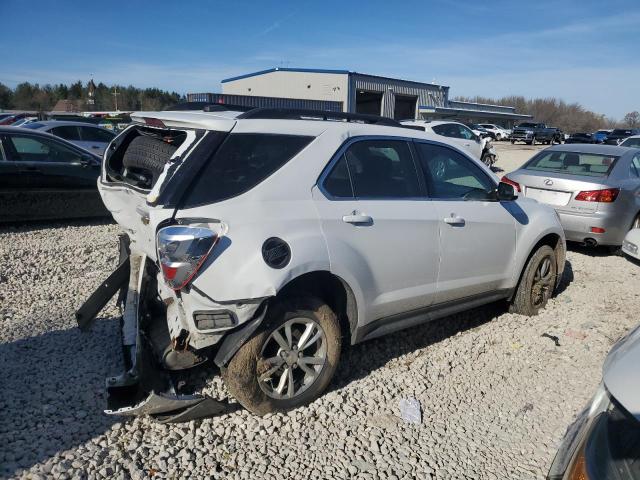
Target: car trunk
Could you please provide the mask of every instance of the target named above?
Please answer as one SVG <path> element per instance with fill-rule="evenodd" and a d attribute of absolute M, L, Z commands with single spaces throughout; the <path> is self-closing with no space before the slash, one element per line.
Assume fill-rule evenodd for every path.
<path fill-rule="evenodd" d="M 557 210 L 572 213 L 595 213 L 598 208 L 599 202 L 576 201 L 575 197 L 579 192 L 605 189 L 608 187 L 600 182 L 601 178 L 583 177 L 547 172 L 538 172 L 521 169 L 518 173 L 510 174 L 508 178 L 520 184 L 521 189 L 524 196 L 552 206 Z"/>
<path fill-rule="evenodd" d="M 180 199 L 189 185 L 209 156 L 219 145 L 236 122 L 221 118 L 219 122 L 200 115 L 205 121 L 199 123 L 197 117 L 191 122 L 173 120 L 176 112 L 151 112 L 131 117 L 145 123 L 131 126 L 114 140 L 106 154 L 98 187 L 104 203 L 116 221 L 127 233 L 131 240 L 131 248 L 156 260 L 155 236 L 159 227 L 169 223 L 173 218 Z M 175 149 L 171 155 L 162 156 L 163 151 L 153 157 L 156 161 L 159 157 L 165 163 L 160 173 L 145 175 L 143 169 L 132 173 L 125 165 L 125 157 L 135 138 L 142 135 L 151 136 L 161 142 L 169 142 Z M 216 127 L 215 132 L 201 127 L 212 126 Z"/>

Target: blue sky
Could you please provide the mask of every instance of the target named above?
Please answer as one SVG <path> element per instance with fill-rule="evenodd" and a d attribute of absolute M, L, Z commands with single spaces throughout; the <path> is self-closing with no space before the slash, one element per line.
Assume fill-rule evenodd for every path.
<path fill-rule="evenodd" d="M 184 93 L 195 91 L 220 91 L 220 79 L 276 66 L 343 69 L 450 85 L 452 95 L 556 97 L 579 102 L 587 108 L 618 118 L 633 110 L 640 110 L 640 27 L 640 4 L 637 0 L 581 1 L 485 1 L 442 0 L 364 1 L 353 2 L 328 0 L 318 1 L 156 1 L 95 2 L 68 0 L 0 0 L 0 49 L 1 55 L 0 82 L 13 86 L 22 81 L 46 83 L 85 81 L 92 75 L 101 82 L 160 87 Z"/>

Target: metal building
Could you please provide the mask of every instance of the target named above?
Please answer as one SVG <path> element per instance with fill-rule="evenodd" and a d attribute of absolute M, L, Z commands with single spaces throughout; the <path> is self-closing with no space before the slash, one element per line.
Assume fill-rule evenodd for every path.
<path fill-rule="evenodd" d="M 305 69 L 298 68 L 273 68 L 222 80 L 222 94 L 189 94 L 189 100 L 210 101 L 215 98 L 218 103 L 237 103 L 249 106 L 273 106 L 293 108 L 309 108 L 381 115 L 397 119 L 451 119 L 479 123 L 493 123 L 509 127 L 515 122 L 531 118 L 527 115 L 516 114 L 514 107 L 510 107 L 453 101 L 449 100 L 449 87 L 434 84 L 366 74 L 345 70 Z"/>
<path fill-rule="evenodd" d="M 222 80 L 222 89 L 224 94 L 251 95 L 270 97 L 283 97 L 342 102 L 344 112 L 376 114 L 398 119 L 417 119 L 420 105 L 446 106 L 448 95 L 448 87 L 443 86 L 358 73 L 345 70 L 332 70 L 285 68 L 274 68 Z"/>

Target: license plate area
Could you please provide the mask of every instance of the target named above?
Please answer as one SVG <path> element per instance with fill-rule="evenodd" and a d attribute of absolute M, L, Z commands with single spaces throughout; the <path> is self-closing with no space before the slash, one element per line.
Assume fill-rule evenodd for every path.
<path fill-rule="evenodd" d="M 568 204 L 571 198 L 571 192 L 566 192 L 550 190 L 527 187 L 526 189 L 525 196 L 546 204 L 557 206 L 564 206 Z"/>

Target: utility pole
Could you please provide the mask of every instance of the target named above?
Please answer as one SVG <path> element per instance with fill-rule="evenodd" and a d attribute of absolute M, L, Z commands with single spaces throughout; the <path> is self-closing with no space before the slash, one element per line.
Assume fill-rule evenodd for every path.
<path fill-rule="evenodd" d="M 115 106 L 115 110 L 118 111 L 118 104 L 117 97 L 120 93 L 117 91 L 117 87 L 114 86 L 114 90 L 112 94 L 114 96 Z"/>

